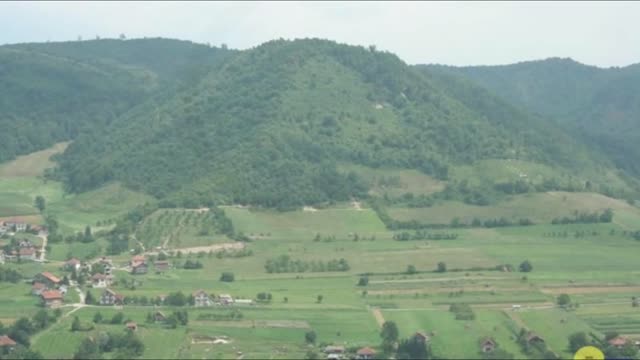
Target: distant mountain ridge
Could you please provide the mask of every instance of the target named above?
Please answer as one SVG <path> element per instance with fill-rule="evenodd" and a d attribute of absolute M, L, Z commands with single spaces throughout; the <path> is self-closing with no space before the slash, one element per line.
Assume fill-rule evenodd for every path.
<path fill-rule="evenodd" d="M 640 150 L 636 145 L 640 139 L 640 63 L 623 67 L 601 68 L 585 65 L 569 59 L 552 58 L 547 60 L 533 61 L 501 66 L 456 67 L 434 65 L 422 67 L 430 70 L 462 75 L 481 86 L 524 110 L 537 113 L 554 119 L 572 133 L 577 133 L 582 141 L 589 144 L 609 158 L 620 168 L 637 177 L 640 173 Z"/>
<path fill-rule="evenodd" d="M 64 107 L 72 117 L 53 121 L 52 127 L 63 130 L 43 142 L 75 139 L 59 160 L 54 176 L 64 181 L 69 191 L 82 192 L 114 180 L 170 203 L 195 206 L 208 203 L 241 203 L 283 208 L 366 196 L 367 184 L 354 173 L 338 172 L 337 163 L 353 163 L 367 166 L 416 169 L 442 180 L 449 180 L 450 168 L 489 159 L 515 159 L 548 165 L 560 174 L 573 174 L 578 178 L 606 185 L 606 181 L 588 174 L 616 171 L 610 160 L 551 120 L 486 89 L 472 77 L 454 69 L 409 66 L 393 54 L 316 39 L 271 41 L 243 52 L 166 39 L 104 40 L 50 44 L 31 44 L 0 47 L 0 54 L 15 52 L 64 63 L 60 77 L 49 82 L 68 85 L 68 78 L 95 83 L 95 89 L 85 85 L 83 95 L 95 97 L 103 109 L 92 116 L 82 116 L 90 101 Z M 50 109 L 49 101 L 22 109 L 7 101 L 0 109 L 5 119 L 27 119 L 12 122 L 37 129 L 40 123 L 33 113 Z M 14 82 L 31 86 L 38 96 L 48 95 L 52 88 L 38 85 L 51 73 L 49 61 L 33 64 Z M 50 98 L 75 98 L 76 85 L 52 93 Z M 79 70 L 87 68 L 105 76 L 92 78 Z M 17 148 L 15 155 L 28 150 Z M 44 145 L 35 142 L 31 149 Z"/>

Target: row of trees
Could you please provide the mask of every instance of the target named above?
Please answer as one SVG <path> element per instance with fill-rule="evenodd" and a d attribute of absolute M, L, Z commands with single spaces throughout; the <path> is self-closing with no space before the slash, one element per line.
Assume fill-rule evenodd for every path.
<path fill-rule="evenodd" d="M 23 275 L 18 271 L 14 269 L 4 267 L 0 267 L 0 282 L 7 282 L 16 283 L 20 281 L 23 277 Z"/>
<path fill-rule="evenodd" d="M 612 209 L 607 209 L 602 212 L 575 212 L 573 217 L 557 217 L 552 220 L 552 224 L 556 225 L 561 224 L 575 224 L 598 223 L 611 223 L 613 219 L 614 214 Z"/>
<path fill-rule="evenodd" d="M 397 233 L 393 235 L 393 239 L 399 241 L 404 241 L 427 240 L 454 240 L 458 238 L 458 233 L 431 233 L 424 231 L 417 231 L 412 234 L 406 231 L 401 233 Z"/>
<path fill-rule="evenodd" d="M 74 354 L 73 359 L 97 359 L 102 358 L 104 353 L 110 354 L 109 358 L 122 359 L 128 359 L 137 358 L 143 355 L 145 348 L 144 344 L 134 332 L 126 329 L 123 333 L 107 332 L 101 332 L 96 336 L 91 336 L 84 339 L 83 340 Z"/>
<path fill-rule="evenodd" d="M 275 258 L 267 260 L 265 266 L 265 270 L 269 273 L 280 273 L 303 272 L 308 272 L 306 271 L 314 272 L 337 271 L 347 271 L 351 268 L 345 259 L 334 259 L 327 262 L 321 261 L 292 260 L 288 255 L 281 255 Z"/>

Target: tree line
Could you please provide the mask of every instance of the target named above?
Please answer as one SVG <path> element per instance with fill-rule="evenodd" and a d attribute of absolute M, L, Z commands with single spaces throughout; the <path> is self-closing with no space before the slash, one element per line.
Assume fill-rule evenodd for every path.
<path fill-rule="evenodd" d="M 275 258 L 268 259 L 264 266 L 267 273 L 287 273 L 316 272 L 339 271 L 347 271 L 351 268 L 345 259 L 333 259 L 327 262 L 323 261 L 308 261 L 297 259 L 292 259 L 287 255 L 281 255 Z"/>

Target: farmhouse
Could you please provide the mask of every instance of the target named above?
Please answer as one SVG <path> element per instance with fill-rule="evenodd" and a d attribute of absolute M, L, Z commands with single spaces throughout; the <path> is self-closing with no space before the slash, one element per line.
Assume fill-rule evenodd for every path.
<path fill-rule="evenodd" d="M 36 279 L 40 282 L 44 283 L 47 287 L 52 288 L 56 287 L 56 286 L 60 285 L 61 281 L 59 278 L 49 272 L 43 272 L 37 275 L 36 274 Z"/>
<path fill-rule="evenodd" d="M 210 306 L 214 303 L 213 302 L 210 296 L 203 290 L 199 290 L 195 292 L 192 295 L 194 299 L 194 306 L 199 307 L 206 307 Z"/>
<path fill-rule="evenodd" d="M 40 296 L 43 291 L 47 290 L 47 288 L 45 284 L 40 282 L 34 282 L 32 286 L 32 295 L 39 296 Z"/>
<path fill-rule="evenodd" d="M 530 332 L 527 336 L 527 341 L 529 344 L 538 343 L 544 342 L 544 339 L 538 335 L 534 333 Z"/>
<path fill-rule="evenodd" d="M 614 338 L 609 340 L 608 343 L 612 346 L 613 346 L 617 348 L 621 348 L 625 346 L 629 341 L 626 337 L 620 336 L 618 336 Z"/>
<path fill-rule="evenodd" d="M 234 301 L 230 294 L 222 294 L 218 296 L 219 303 L 223 305 L 226 305 L 233 304 Z"/>
<path fill-rule="evenodd" d="M 481 340 L 480 345 L 481 351 L 484 353 L 489 353 L 494 351 L 496 347 L 496 343 L 493 339 L 489 337 L 486 337 Z"/>
<path fill-rule="evenodd" d="M 96 288 L 105 288 L 111 285 L 112 281 L 112 276 L 98 273 L 95 273 L 91 278 L 91 282 L 93 287 Z"/>
<path fill-rule="evenodd" d="M 329 354 L 344 354 L 345 350 L 345 347 L 343 346 L 338 346 L 330 345 L 326 347 L 325 346 L 324 353 Z"/>
<path fill-rule="evenodd" d="M 59 291 L 55 290 L 43 290 L 40 295 L 43 305 L 48 308 L 57 308 L 62 306 L 63 300 L 63 296 Z"/>
<path fill-rule="evenodd" d="M 131 270 L 131 274 L 146 274 L 148 270 L 148 265 L 147 265 L 145 257 L 140 255 L 135 255 L 137 256 L 133 256 L 129 264 Z"/>
<path fill-rule="evenodd" d="M 154 267 L 156 272 L 163 272 L 168 270 L 169 268 L 169 262 L 167 261 L 157 261 L 155 262 L 154 263 Z"/>
<path fill-rule="evenodd" d="M 162 312 L 158 311 L 157 311 L 153 314 L 153 318 L 154 322 L 158 323 L 161 322 L 166 322 L 167 318 Z"/>
<path fill-rule="evenodd" d="M 127 324 L 126 322 L 125 328 L 126 330 L 135 331 L 137 330 L 137 323 L 133 322 L 128 322 Z"/>
<path fill-rule="evenodd" d="M 24 239 L 19 241 L 18 246 L 21 248 L 32 248 L 34 247 L 33 243 L 29 240 L 28 239 Z"/>
<path fill-rule="evenodd" d="M 64 270 L 71 271 L 72 271 L 74 270 L 79 271 L 81 266 L 81 261 L 75 257 L 68 260 L 64 263 Z"/>
<path fill-rule="evenodd" d="M 19 232 L 26 231 L 27 229 L 27 224 L 16 219 L 10 219 L 4 223 L 4 226 L 10 230 L 10 231 Z"/>
<path fill-rule="evenodd" d="M 100 305 L 122 305 L 124 298 L 124 296 L 117 294 L 113 291 L 109 289 L 106 289 L 102 294 L 100 298 Z"/>
<path fill-rule="evenodd" d="M 0 348 L 8 348 L 9 350 L 13 349 L 16 345 L 16 342 L 12 339 L 9 337 L 5 335 L 1 335 L 3 336 L 0 336 Z"/>
<path fill-rule="evenodd" d="M 146 274 L 148 271 L 148 267 L 146 263 L 132 263 L 131 268 L 131 274 Z"/>
<path fill-rule="evenodd" d="M 9 258 L 14 259 L 19 257 L 22 260 L 26 260 L 35 261 L 37 258 L 37 252 L 35 248 L 31 247 L 32 248 L 19 248 L 17 252 L 13 251 L 10 256 L 6 256 L 8 260 Z"/>
<path fill-rule="evenodd" d="M 374 359 L 376 352 L 375 350 L 369 347 L 366 347 L 359 349 L 356 354 L 356 359 L 361 360 L 369 360 Z"/>

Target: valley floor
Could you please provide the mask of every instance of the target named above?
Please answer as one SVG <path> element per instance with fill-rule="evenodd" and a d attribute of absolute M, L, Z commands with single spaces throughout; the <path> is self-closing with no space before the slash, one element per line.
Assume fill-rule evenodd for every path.
<path fill-rule="evenodd" d="M 560 225 L 543 224 L 521 227 L 427 230 L 431 233 L 456 233 L 456 239 L 396 241 L 372 209 L 362 203 L 312 211 L 279 212 L 238 207 L 223 207 L 235 228 L 253 241 L 235 244 L 226 236 L 203 230 L 209 219 L 207 211 L 159 210 L 141 223 L 135 237 L 146 246 L 149 273 L 133 276 L 127 271 L 130 255 L 113 256 L 115 282 L 111 289 L 122 296 L 152 299 L 180 291 L 187 296 L 200 289 L 213 295 L 229 294 L 236 299 L 254 299 L 253 305 L 214 306 L 199 308 L 127 304 L 122 307 L 84 305 L 75 290 L 66 293 L 62 316 L 51 326 L 31 337 L 32 348 L 51 358 L 71 358 L 83 339 L 104 332 L 122 332 L 125 325 L 99 322 L 89 331 L 70 331 L 75 316 L 84 324 L 90 324 L 98 311 L 107 320 L 119 312 L 138 325 L 136 332 L 145 345 L 144 358 L 216 359 L 265 358 L 304 358 L 311 351 L 321 353 L 326 345 L 340 345 L 352 351 L 368 346 L 380 351 L 380 329 L 385 320 L 397 323 L 401 339 L 420 331 L 429 334 L 432 352 L 439 358 L 482 358 L 479 340 L 488 337 L 517 358 L 534 358 L 516 340 L 522 328 L 542 336 L 547 348 L 562 358 L 573 358 L 567 337 L 579 330 L 600 338 L 613 330 L 633 341 L 640 340 L 640 307 L 632 307 L 632 297 L 640 295 L 639 243 L 627 231 L 640 229 L 640 215 L 635 207 L 624 208 L 613 223 Z M 85 225 L 108 224 L 107 220 L 145 200 L 144 195 L 129 196 L 118 185 L 66 199 L 51 181 L 46 184 L 34 177 L 20 184 L 6 175 L 0 178 L 0 197 L 16 196 L 21 212 L 12 215 L 3 201 L 3 215 L 39 216 L 21 196 L 30 200 L 42 190 L 51 200 L 51 209 L 70 230 L 81 230 Z M 60 268 L 67 257 L 96 258 L 109 245 L 103 237 L 89 243 L 49 243 L 48 262 L 5 263 L 2 267 L 16 269 L 29 278 L 44 271 L 71 276 Z M 20 316 L 32 316 L 40 309 L 29 284 L 0 282 L 0 320 L 6 328 Z M 167 314 L 184 309 L 188 311 L 189 323 L 172 328 L 147 321 L 148 314 L 159 310 Z M 266 264 L 284 258 L 308 264 L 308 271 L 285 273 L 267 272 Z M 449 310 L 451 304 L 469 304 L 476 318 L 461 321 Z M 169 270 L 156 271 L 153 259 L 162 247 L 169 252 Z M 343 259 L 349 266 L 345 271 L 322 271 L 330 261 Z M 568 310 L 555 305 L 560 294 L 568 294 L 577 308 Z M 81 291 L 99 299 L 105 289 L 83 286 Z M 526 259 L 532 264 L 532 272 L 521 273 L 517 267 Z M 220 282 L 221 273 L 234 273 L 234 282 Z M 312 330 L 317 336 L 314 344 L 307 344 L 304 335 Z M 181 268 L 188 259 L 203 266 L 197 269 Z M 269 293 L 271 301 L 254 302 L 260 293 Z M 540 197 L 553 195 L 539 194 L 534 206 L 542 207 Z M 116 200 L 121 196 L 130 200 L 124 206 Z M 447 271 L 437 272 L 440 263 L 445 263 Z M 358 285 L 366 273 L 368 284 Z M 246 251 L 240 256 L 230 256 L 235 251 Z M 235 309 L 242 317 L 229 317 Z M 432 216 L 417 213 L 410 216 Z"/>

